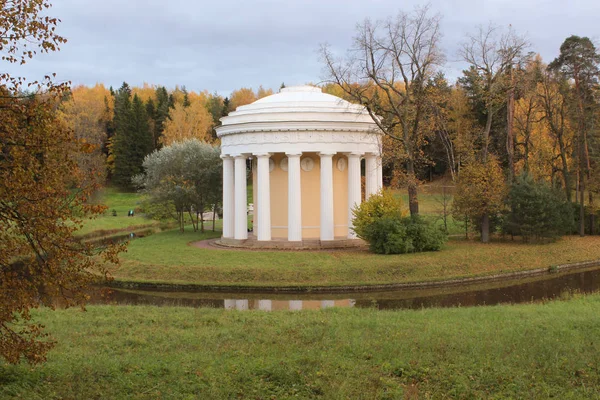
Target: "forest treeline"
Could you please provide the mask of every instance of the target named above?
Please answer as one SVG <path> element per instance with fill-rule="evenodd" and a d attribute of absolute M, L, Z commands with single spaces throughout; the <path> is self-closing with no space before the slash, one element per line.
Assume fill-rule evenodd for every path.
<path fill-rule="evenodd" d="M 142 164 L 145 157 L 152 152 L 172 143 L 194 138 L 207 143 L 217 142 L 215 127 L 220 123 L 219 119 L 239 106 L 248 104 L 274 92 L 259 87 L 256 91 L 249 88 L 243 88 L 233 91 L 229 97 L 224 97 L 204 91 L 200 92 L 188 91 L 184 86 L 169 90 L 163 86 L 145 84 L 140 87 L 132 87 L 125 82 L 117 90 L 99 83 L 92 87 L 82 86 L 74 87 L 61 103 L 59 110 L 60 117 L 73 131 L 76 137 L 92 145 L 95 150 L 80 155 L 79 164 L 85 171 L 94 171 L 101 179 L 124 189 L 132 189 L 132 177 L 142 172 Z"/>

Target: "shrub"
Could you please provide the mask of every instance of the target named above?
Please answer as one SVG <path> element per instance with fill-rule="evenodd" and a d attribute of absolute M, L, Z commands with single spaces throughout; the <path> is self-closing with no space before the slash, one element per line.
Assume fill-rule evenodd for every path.
<path fill-rule="evenodd" d="M 526 241 L 532 238 L 553 238 L 569 232 L 573 229 L 574 217 L 571 205 L 566 202 L 562 193 L 553 188 L 548 184 L 542 181 L 536 182 L 530 175 L 521 175 L 516 178 L 510 189 L 507 199 L 508 210 L 505 216 L 503 231 L 508 234 L 520 236 Z"/>
<path fill-rule="evenodd" d="M 372 196 L 354 210 L 354 230 L 359 237 L 369 243 L 371 251 L 380 254 L 398 254 L 439 250 L 446 240 L 446 235 L 443 231 L 427 221 L 418 217 L 407 217 L 402 210 L 402 203 L 399 198 L 395 198 L 391 192 L 384 191 L 379 194 Z"/>

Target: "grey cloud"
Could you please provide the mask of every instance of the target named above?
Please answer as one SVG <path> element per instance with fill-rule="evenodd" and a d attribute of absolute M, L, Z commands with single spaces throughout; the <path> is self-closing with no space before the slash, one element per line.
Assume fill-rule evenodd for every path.
<path fill-rule="evenodd" d="M 123 80 L 135 85 L 147 82 L 172 87 L 178 84 L 196 90 L 206 89 L 226 94 L 235 88 L 264 86 L 276 89 L 283 82 L 294 84 L 320 81 L 321 68 L 316 51 L 320 43 L 327 42 L 335 49 L 342 51 L 350 46 L 356 24 L 367 18 L 378 19 L 395 15 L 401 5 L 406 12 L 421 2 L 382 0 L 312 0 L 198 1 L 176 0 L 167 1 L 143 0 L 56 0 L 51 13 L 62 19 L 60 32 L 70 40 L 59 53 L 43 55 L 21 68 L 9 67 L 10 72 L 23 74 L 35 78 L 54 71 L 60 79 L 86 84 L 103 83 L 117 87 Z M 457 76 L 463 66 L 457 62 L 457 50 L 466 33 L 474 30 L 477 25 L 491 22 L 506 26 L 511 23 L 517 31 L 528 35 L 534 51 L 540 52 L 547 62 L 555 57 L 561 42 L 572 33 L 596 38 L 599 32 L 595 21 L 600 13 L 600 2 L 579 0 L 569 2 L 569 7 L 556 0 L 492 0 L 478 1 L 456 0 L 438 0 L 431 3 L 432 10 L 442 14 L 443 46 L 449 60 L 444 70 L 451 76 Z"/>

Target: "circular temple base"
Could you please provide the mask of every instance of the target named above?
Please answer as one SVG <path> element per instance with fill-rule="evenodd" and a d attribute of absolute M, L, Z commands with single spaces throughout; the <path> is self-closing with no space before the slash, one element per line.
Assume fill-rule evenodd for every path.
<path fill-rule="evenodd" d="M 282 250 L 319 250 L 342 249 L 365 249 L 369 247 L 362 239 L 350 239 L 343 237 L 336 238 L 329 241 L 322 241 L 318 239 L 306 239 L 302 241 L 295 242 L 291 242 L 284 239 L 277 239 L 269 241 L 258 241 L 254 236 L 250 236 L 247 240 L 239 240 L 227 238 L 216 239 L 212 244 L 216 247 L 239 249 L 259 249 Z"/>

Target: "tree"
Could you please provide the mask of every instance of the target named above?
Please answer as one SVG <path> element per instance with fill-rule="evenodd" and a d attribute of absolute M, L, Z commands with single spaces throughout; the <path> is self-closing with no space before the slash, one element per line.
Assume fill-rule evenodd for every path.
<path fill-rule="evenodd" d="M 227 115 L 229 111 L 229 102 L 228 97 L 224 99 L 216 93 L 207 95 L 206 107 L 212 118 L 211 143 L 218 139 L 215 127 L 216 129 L 220 124 L 220 118 Z"/>
<path fill-rule="evenodd" d="M 257 96 L 256 95 L 251 88 L 241 88 L 232 92 L 230 98 L 229 97 L 230 102 L 230 106 L 231 110 L 235 110 L 237 107 L 249 104 L 257 100 Z"/>
<path fill-rule="evenodd" d="M 353 211 L 353 226 L 357 236 L 369 243 L 370 251 L 381 254 L 396 254 L 439 250 L 446 240 L 446 234 L 438 228 L 417 216 L 407 217 L 402 210 L 402 201 L 389 190 L 384 190 L 358 205 Z"/>
<path fill-rule="evenodd" d="M 573 36 L 567 37 L 560 48 L 560 55 L 548 66 L 552 70 L 559 71 L 566 77 L 574 80 L 574 95 L 577 107 L 576 111 L 578 152 L 579 168 L 580 220 L 579 232 L 581 237 L 585 235 L 585 184 L 586 178 L 591 179 L 591 168 L 590 163 L 588 133 L 590 129 L 589 123 L 594 120 L 589 111 L 589 105 L 594 103 L 593 94 L 593 87 L 598 83 L 600 56 L 591 40 L 586 37 Z M 590 190 L 589 195 L 589 205 L 593 206 L 593 195 Z M 594 225 L 592 212 L 592 226 Z"/>
<path fill-rule="evenodd" d="M 164 125 L 164 129 L 161 141 L 161 145 L 169 145 L 175 142 L 195 138 L 204 142 L 208 142 L 212 141 L 212 134 L 213 120 L 205 105 L 198 100 L 196 100 L 186 107 L 184 104 L 176 104 L 174 108 L 170 110 L 169 118 Z"/>
<path fill-rule="evenodd" d="M 102 212 L 103 207 L 91 205 L 86 202 L 94 187 L 95 180 L 88 175 L 87 186 L 81 186 L 85 173 L 78 168 L 76 160 L 81 151 L 90 151 L 90 146 L 77 139 L 72 132 L 57 118 L 56 111 L 59 99 L 64 96 L 66 85 L 54 85 L 49 78 L 37 86 L 37 94 L 25 95 L 20 91 L 25 79 L 2 73 L 0 79 L 0 198 L 0 356 L 12 364 L 24 358 L 31 363 L 41 362 L 54 343 L 45 336 L 41 325 L 32 323 L 30 309 L 43 306 L 52 308 L 58 299 L 68 306 L 85 304 L 90 283 L 107 271 L 106 262 L 118 262 L 116 255 L 120 247 L 113 246 L 100 251 L 76 239 L 75 235 L 83 220 Z M 15 1 L 4 1 L 0 10 L 0 48 L 4 61 L 24 63 L 38 52 L 58 51 L 58 44 L 67 41 L 56 33 L 57 19 L 46 15 L 50 3 L 45 0 Z"/>
<path fill-rule="evenodd" d="M 506 188 L 502 171 L 495 157 L 489 156 L 485 163 L 473 162 L 467 164 L 462 168 L 457 184 L 453 202 L 453 213 L 459 221 L 464 215 L 470 220 L 480 225 L 481 229 L 481 240 L 484 244 L 489 242 L 490 226 L 490 221 L 489 216 L 498 214 L 503 209 L 506 192 Z"/>
<path fill-rule="evenodd" d="M 181 231 L 184 231 L 186 213 L 187 212 L 195 230 L 204 229 L 202 215 L 207 205 L 216 203 L 220 198 L 222 191 L 222 180 L 221 176 L 222 166 L 219 148 L 195 139 L 174 143 L 150 154 L 144 159 L 144 173 L 139 175 L 134 178 L 136 185 L 145 193 L 149 195 L 152 203 L 165 205 L 175 211 L 173 218 L 177 220 Z"/>
<path fill-rule="evenodd" d="M 132 187 L 132 177 L 142 172 L 142 164 L 145 156 L 151 152 L 154 147 L 146 110 L 140 98 L 136 95 L 131 100 L 131 90 L 128 84 L 124 83 L 115 94 L 114 122 L 115 132 L 112 143 L 112 150 L 111 157 L 114 163 L 113 182 L 120 187 L 128 189 Z"/>
<path fill-rule="evenodd" d="M 102 182 L 106 176 L 106 156 L 103 151 L 107 138 L 106 125 L 112 118 L 113 111 L 111 103 L 104 103 L 110 92 L 100 83 L 91 88 L 80 86 L 72 89 L 69 98 L 60 105 L 59 116 L 74 133 L 76 138 L 83 141 L 93 147 L 90 152 L 78 155 L 78 164 L 81 169 L 98 174 Z"/>
<path fill-rule="evenodd" d="M 336 84 L 352 101 L 364 105 L 378 127 L 389 137 L 399 143 L 399 153 L 395 155 L 400 158 L 405 166 L 405 178 L 408 188 L 410 214 L 415 215 L 419 213 L 416 169 L 420 160 L 423 137 L 422 123 L 425 111 L 425 86 L 429 78 L 435 74 L 437 67 L 443 63 L 443 56 L 439 47 L 441 37 L 440 28 L 440 15 L 430 16 L 428 7 L 414 9 L 412 13 L 401 12 L 393 19 L 372 22 L 368 19 L 357 27 L 357 36 L 347 58 L 341 61 L 337 61 L 327 45 L 322 47 L 321 53 L 326 70 L 326 81 Z"/>
<path fill-rule="evenodd" d="M 572 180 L 572 169 L 571 162 L 573 151 L 573 132 L 571 120 L 569 116 L 569 85 L 566 79 L 562 76 L 553 71 L 547 69 L 542 72 L 542 75 L 538 90 L 538 100 L 543 113 L 543 122 L 548 132 L 554 143 L 554 149 L 555 157 L 560 160 L 558 168 L 562 176 L 563 184 L 567 200 L 571 202 L 573 185 Z"/>
<path fill-rule="evenodd" d="M 480 85 L 478 91 L 485 105 L 486 122 L 482 134 L 483 138 L 482 155 L 482 161 L 486 162 L 489 149 L 491 128 L 494 115 L 506 100 L 507 92 L 512 91 L 512 82 L 506 80 L 506 73 L 511 71 L 514 65 L 522 61 L 524 57 L 524 51 L 528 44 L 526 40 L 518 35 L 510 28 L 505 32 L 500 32 L 499 28 L 490 24 L 485 28 L 480 26 L 476 34 L 469 35 L 466 42 L 462 44 L 460 55 L 470 66 L 470 72 L 479 78 Z"/>
<path fill-rule="evenodd" d="M 260 99 L 262 98 L 273 94 L 273 90 L 271 89 L 265 89 L 260 85 L 257 91 L 256 97 L 258 98 L 256 99 Z"/>
<path fill-rule="evenodd" d="M 528 174 L 518 175 L 510 188 L 507 198 L 508 210 L 503 227 L 503 231 L 514 236 L 521 236 L 524 241 L 541 238 L 552 238 L 571 231 L 574 225 L 573 210 L 571 206 L 564 197 L 559 195 L 557 191 L 544 181 L 536 181 Z"/>
<path fill-rule="evenodd" d="M 160 147 L 161 139 L 164 131 L 164 127 L 169 117 L 170 110 L 172 107 L 166 88 L 161 86 L 156 88 L 156 110 L 154 115 L 149 115 L 153 118 L 155 127 L 153 136 L 154 138 L 154 149 L 159 149 Z"/>

